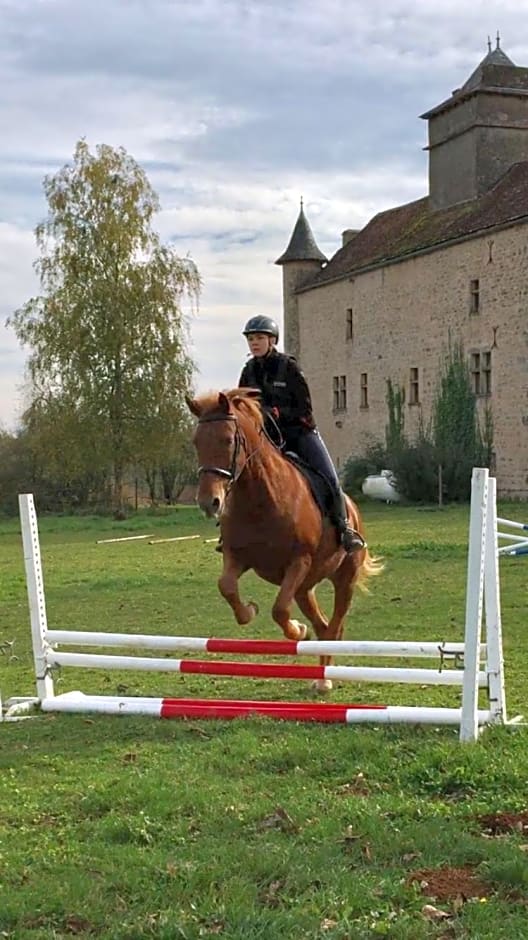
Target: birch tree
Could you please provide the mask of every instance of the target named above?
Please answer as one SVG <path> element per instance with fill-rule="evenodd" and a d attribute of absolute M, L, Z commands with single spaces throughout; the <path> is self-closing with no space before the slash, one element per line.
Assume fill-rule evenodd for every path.
<path fill-rule="evenodd" d="M 116 512 L 123 509 L 123 485 L 127 468 L 147 458 L 146 448 L 153 448 L 153 435 L 159 454 L 164 433 L 173 440 L 183 413 L 182 401 L 192 382 L 193 364 L 187 348 L 185 304 L 197 302 L 201 280 L 194 264 L 162 243 L 152 224 L 160 203 L 144 171 L 126 151 L 101 144 L 93 154 L 84 140 L 77 142 L 72 162 L 43 181 L 49 214 L 35 230 L 39 256 L 35 266 L 40 280 L 40 292 L 15 312 L 11 320 L 19 340 L 30 348 L 28 364 L 32 403 L 69 413 L 72 432 L 77 427 L 76 454 L 81 450 L 85 460 L 107 465 L 113 481 L 113 502 Z"/>

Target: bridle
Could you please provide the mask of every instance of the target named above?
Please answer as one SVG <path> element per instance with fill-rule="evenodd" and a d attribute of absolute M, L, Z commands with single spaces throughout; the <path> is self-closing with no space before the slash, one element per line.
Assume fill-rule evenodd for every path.
<path fill-rule="evenodd" d="M 230 468 L 226 469 L 214 466 L 199 466 L 197 472 L 199 476 L 206 473 L 210 473 L 225 478 L 229 481 L 229 490 L 239 478 L 246 467 L 249 461 L 260 449 L 260 445 L 248 454 L 248 450 L 247 443 L 240 431 L 237 416 L 233 414 L 222 414 L 202 417 L 198 419 L 198 424 L 202 424 L 220 421 L 235 421 L 236 427 L 235 431 L 234 448 Z M 247 455 L 241 467 L 237 472 L 238 459 L 242 447 Z M 261 433 L 262 429 L 258 432 Z"/>

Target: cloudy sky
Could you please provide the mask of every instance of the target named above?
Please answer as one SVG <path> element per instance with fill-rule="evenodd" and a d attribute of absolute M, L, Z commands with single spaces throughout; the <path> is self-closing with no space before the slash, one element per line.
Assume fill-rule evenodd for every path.
<path fill-rule="evenodd" d="M 259 311 L 281 318 L 281 269 L 273 264 L 287 244 L 298 213 L 301 194 L 319 246 L 329 257 L 339 248 L 342 229 L 361 227 L 378 211 L 425 195 L 427 182 L 426 125 L 417 116 L 443 100 L 464 82 L 487 51 L 487 36 L 500 30 L 502 47 L 517 65 L 528 65 L 528 0 L 304 0 L 0 0 L 0 425 L 12 429 L 21 410 L 25 354 L 4 320 L 38 289 L 32 266 L 36 256 L 33 228 L 46 214 L 41 181 L 71 159 L 76 140 L 84 136 L 92 148 L 100 142 L 123 147 L 144 167 L 163 204 L 156 226 L 164 240 L 195 260 L 204 281 L 200 309 L 191 322 L 192 350 L 199 368 L 197 388 L 229 387 L 237 378 L 247 350 L 240 334 L 245 318 Z"/>

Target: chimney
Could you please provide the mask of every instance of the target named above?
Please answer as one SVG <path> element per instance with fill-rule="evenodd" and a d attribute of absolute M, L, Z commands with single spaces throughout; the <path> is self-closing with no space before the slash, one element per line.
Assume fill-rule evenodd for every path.
<path fill-rule="evenodd" d="M 347 244 L 359 233 L 360 229 L 347 229 L 342 232 L 342 245 L 343 247 Z"/>

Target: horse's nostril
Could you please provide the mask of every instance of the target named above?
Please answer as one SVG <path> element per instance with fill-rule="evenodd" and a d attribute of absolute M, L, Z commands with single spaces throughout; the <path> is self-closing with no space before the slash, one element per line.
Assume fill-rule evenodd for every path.
<path fill-rule="evenodd" d="M 212 502 L 212 506 L 215 511 L 219 509 L 220 505 L 220 499 L 217 497 L 215 497 Z"/>

